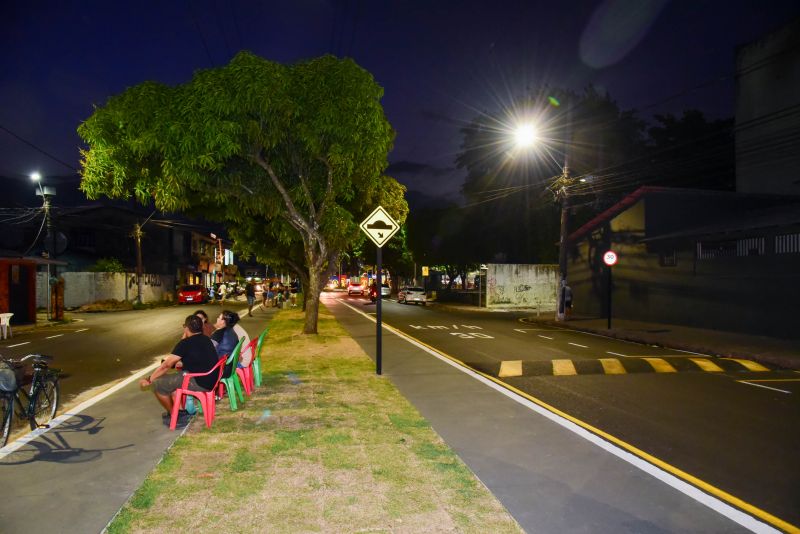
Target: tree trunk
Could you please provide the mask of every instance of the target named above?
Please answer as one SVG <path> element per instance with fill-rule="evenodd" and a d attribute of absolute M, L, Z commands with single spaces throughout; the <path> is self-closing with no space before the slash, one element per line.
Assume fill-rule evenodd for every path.
<path fill-rule="evenodd" d="M 312 265 L 309 269 L 309 282 L 306 291 L 309 293 L 305 299 L 306 310 L 305 308 L 305 321 L 303 334 L 318 334 L 317 326 L 319 307 L 319 299 L 321 292 L 321 287 L 319 283 L 321 272 Z"/>

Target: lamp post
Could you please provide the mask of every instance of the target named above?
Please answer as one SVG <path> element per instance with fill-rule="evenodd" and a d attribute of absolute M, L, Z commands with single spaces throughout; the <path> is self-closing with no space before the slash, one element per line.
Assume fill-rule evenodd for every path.
<path fill-rule="evenodd" d="M 55 257 L 54 235 L 51 214 L 51 197 L 56 195 L 55 188 L 51 187 L 43 187 L 41 183 L 41 173 L 35 172 L 29 176 L 38 186 L 37 196 L 43 197 L 43 208 L 45 219 L 46 229 L 46 233 L 44 245 L 46 255 L 49 260 Z M 48 261 L 47 266 L 47 278 L 46 282 L 47 292 L 47 314 L 49 320 L 51 316 L 50 273 L 50 264 Z"/>
<path fill-rule="evenodd" d="M 565 321 L 565 304 L 567 281 L 567 248 L 566 243 L 568 232 L 570 211 L 568 189 L 571 180 L 569 168 L 568 149 L 568 143 L 565 141 L 564 162 L 561 175 L 556 179 L 555 185 L 556 197 L 561 203 L 559 250 L 559 273 L 558 298 L 556 314 L 556 321 Z M 514 133 L 517 148 L 527 150 L 533 147 L 538 143 L 540 138 L 536 127 L 529 123 L 523 123 L 517 127 Z"/>

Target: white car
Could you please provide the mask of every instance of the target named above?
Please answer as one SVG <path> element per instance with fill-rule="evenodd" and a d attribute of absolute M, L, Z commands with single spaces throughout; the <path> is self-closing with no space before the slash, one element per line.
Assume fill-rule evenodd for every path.
<path fill-rule="evenodd" d="M 349 295 L 353 295 L 355 294 L 360 295 L 364 295 L 364 287 L 359 283 L 351 281 L 348 285 L 347 290 Z"/>
<path fill-rule="evenodd" d="M 398 303 L 415 303 L 425 305 L 427 301 L 426 297 L 426 293 L 423 288 L 415 287 L 403 287 L 398 293 Z"/>

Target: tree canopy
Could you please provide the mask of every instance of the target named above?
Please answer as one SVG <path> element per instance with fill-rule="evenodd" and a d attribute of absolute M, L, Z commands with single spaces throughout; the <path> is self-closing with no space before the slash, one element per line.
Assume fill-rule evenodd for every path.
<path fill-rule="evenodd" d="M 242 51 L 225 67 L 198 71 L 190 82 L 172 87 L 149 81 L 128 89 L 97 109 L 77 130 L 89 148 L 82 152 L 82 190 L 90 197 L 136 198 L 144 203 L 154 199 L 156 207 L 164 211 L 203 211 L 208 217 L 225 223 L 233 234 L 253 241 L 250 250 L 292 252 L 307 272 L 306 334 L 316 332 L 319 293 L 329 264 L 357 231 L 357 221 L 379 201 L 383 191 L 402 191 L 402 186 L 383 174 L 394 134 L 379 102 L 384 92 L 369 73 L 350 60 L 326 56 L 290 65 L 276 63 Z M 407 209 L 401 193 L 392 206 L 386 206 L 392 215 L 404 221 Z M 298 243 L 302 243 L 302 257 L 296 257 Z"/>

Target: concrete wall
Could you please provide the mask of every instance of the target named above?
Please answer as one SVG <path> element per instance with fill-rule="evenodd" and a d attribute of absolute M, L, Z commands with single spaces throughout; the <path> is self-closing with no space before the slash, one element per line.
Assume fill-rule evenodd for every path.
<path fill-rule="evenodd" d="M 134 301 L 137 296 L 136 274 L 130 273 L 66 272 L 59 276 L 64 277 L 65 287 L 64 302 L 65 308 L 75 308 L 86 304 L 109 299 Z M 171 275 L 161 275 L 147 274 L 143 276 L 142 293 L 142 301 L 146 303 L 161 300 L 174 299 L 175 277 Z M 41 272 L 37 274 L 37 307 L 45 308 L 47 304 L 46 297 L 46 273 Z"/>
<path fill-rule="evenodd" d="M 548 264 L 544 265 L 528 264 L 487 264 L 487 308 L 531 308 L 543 311 L 555 311 L 557 302 L 556 298 L 558 283 L 558 265 Z"/>

